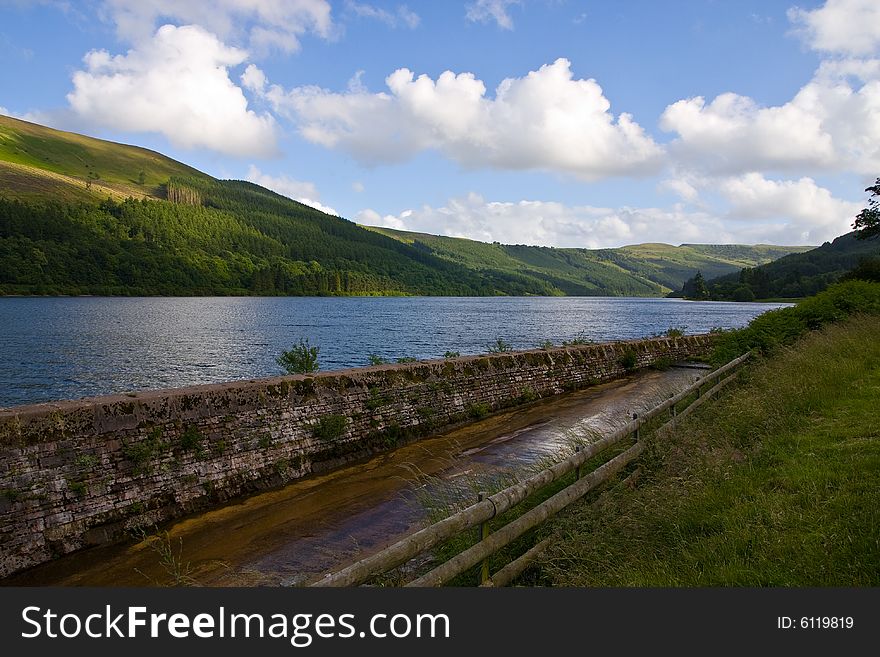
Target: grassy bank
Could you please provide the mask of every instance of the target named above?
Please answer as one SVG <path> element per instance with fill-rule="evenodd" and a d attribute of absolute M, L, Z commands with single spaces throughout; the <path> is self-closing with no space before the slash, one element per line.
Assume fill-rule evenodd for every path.
<path fill-rule="evenodd" d="M 734 338 L 732 348 L 746 346 L 766 349 L 773 356 L 747 369 L 742 382 L 689 418 L 671 435 L 652 442 L 642 460 L 644 475 L 636 490 L 613 489 L 596 503 L 578 505 L 552 522 L 553 545 L 529 578 L 531 583 L 565 586 L 701 586 L 711 585 L 862 586 L 880 584 L 880 372 L 880 319 L 865 315 L 834 323 L 857 308 L 876 311 L 878 285 L 859 284 L 805 301 L 796 308 L 771 314 Z M 796 340 L 803 328 L 826 327 Z"/>
<path fill-rule="evenodd" d="M 791 344 L 808 331 L 841 321 L 856 313 L 880 315 L 880 283 L 857 280 L 834 284 L 818 295 L 804 299 L 794 306 L 767 312 L 756 318 L 745 328 L 728 332 L 721 336 L 713 357 L 714 362 L 719 365 L 729 361 L 750 349 L 768 356 L 777 346 Z"/>

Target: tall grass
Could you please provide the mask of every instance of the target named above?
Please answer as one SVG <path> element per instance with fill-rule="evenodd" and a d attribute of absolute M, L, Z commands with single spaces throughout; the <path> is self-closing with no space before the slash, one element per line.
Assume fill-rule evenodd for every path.
<path fill-rule="evenodd" d="M 751 349 L 764 354 L 770 353 L 775 347 L 792 343 L 807 332 L 842 320 L 855 313 L 880 314 L 880 284 L 858 280 L 834 284 L 820 294 L 803 300 L 795 306 L 767 312 L 756 318 L 745 328 L 723 333 L 717 343 L 712 359 L 717 364 L 725 363 Z"/>
<path fill-rule="evenodd" d="M 553 542 L 530 582 L 566 586 L 690 586 L 713 585 L 856 586 L 880 584 L 880 366 L 880 323 L 876 316 L 859 316 L 810 334 L 792 346 L 777 346 L 773 357 L 746 371 L 744 382 L 701 409 L 663 439 L 652 439 L 642 463 L 645 475 L 641 486 L 634 491 L 612 491 L 594 504 L 579 504 L 552 523 Z M 838 306 L 825 300 L 801 310 L 800 319 Z"/>

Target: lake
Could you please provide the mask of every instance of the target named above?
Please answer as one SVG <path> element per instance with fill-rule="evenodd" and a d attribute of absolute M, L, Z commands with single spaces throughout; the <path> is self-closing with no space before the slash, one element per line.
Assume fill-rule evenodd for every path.
<path fill-rule="evenodd" d="M 120 298 L 19 298 L 0 298 L 0 407 L 139 390 L 165 388 L 269 376 L 282 373 L 274 358 L 302 338 L 320 347 L 319 361 L 322 371 L 368 365 L 370 353 L 391 360 L 403 357 L 423 359 L 441 357 L 449 350 L 463 354 L 486 353 L 489 344 L 499 337 L 517 349 L 534 348 L 548 339 L 556 344 L 579 336 L 596 341 L 641 338 L 679 327 L 690 333 L 706 332 L 713 327 L 739 328 L 764 311 L 786 305 L 774 303 L 694 302 L 677 299 L 601 297 L 506 297 L 484 298 L 423 297 L 334 298 L 288 297 Z"/>

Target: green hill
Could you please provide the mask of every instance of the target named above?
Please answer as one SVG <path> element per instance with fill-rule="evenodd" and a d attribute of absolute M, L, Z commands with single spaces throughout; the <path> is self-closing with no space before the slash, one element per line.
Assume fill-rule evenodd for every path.
<path fill-rule="evenodd" d="M 880 239 L 856 239 L 856 232 L 851 232 L 819 247 L 802 253 L 791 254 L 758 267 L 745 268 L 738 272 L 715 278 L 706 282 L 709 298 L 721 300 L 746 300 L 778 298 L 800 298 L 817 294 L 858 265 L 863 260 L 880 256 Z M 685 284 L 682 294 L 689 297 L 693 281 L 689 280 Z"/>
<path fill-rule="evenodd" d="M 575 295 L 610 294 L 640 296 L 657 296 L 681 287 L 684 281 L 699 271 L 712 276 L 737 272 L 743 267 L 759 265 L 789 254 L 805 251 L 811 247 L 684 244 L 680 246 L 661 244 L 645 244 L 598 250 L 493 244 L 458 238 L 372 227 L 364 227 L 481 273 L 490 271 L 513 273 L 550 284 L 564 294 Z"/>
<path fill-rule="evenodd" d="M 0 189 L 5 197 L 23 200 L 42 200 L 50 196 L 60 200 L 74 201 L 103 200 L 109 197 L 122 200 L 128 197 L 141 198 L 165 198 L 163 186 L 171 176 L 189 176 L 210 179 L 207 175 L 153 151 L 138 147 L 119 144 L 50 128 L 0 115 Z"/>
<path fill-rule="evenodd" d="M 489 244 L 460 239 L 360 227 L 244 181 L 221 181 L 152 151 L 78 135 L 0 116 L 0 294 L 220 295 L 225 294 L 343 295 L 362 294 L 455 295 L 618 295 L 657 296 L 678 287 L 697 270 L 721 274 L 770 260 L 799 247 L 640 245 L 618 249 L 588 250 Z"/>
<path fill-rule="evenodd" d="M 678 289 L 686 279 L 694 275 L 695 271 L 701 271 L 705 276 L 714 277 L 737 271 L 744 267 L 752 267 L 772 261 L 792 253 L 799 253 L 812 248 L 803 246 L 741 245 L 685 244 L 678 247 L 661 244 L 643 244 L 623 247 L 619 250 L 625 257 L 624 266 L 654 280 L 671 289 Z"/>

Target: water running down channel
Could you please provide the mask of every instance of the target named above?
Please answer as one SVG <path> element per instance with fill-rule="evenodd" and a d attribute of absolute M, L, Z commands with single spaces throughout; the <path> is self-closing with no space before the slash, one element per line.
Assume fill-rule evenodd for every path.
<path fill-rule="evenodd" d="M 449 495 L 449 489 L 472 490 L 474 496 L 481 480 L 526 470 L 570 447 L 573 434 L 606 430 L 626 423 L 634 412 L 644 412 L 687 386 L 705 372 L 676 366 L 666 371 L 648 371 L 634 376 L 522 406 L 325 474 L 300 479 L 282 488 L 258 494 L 179 521 L 168 527 L 169 545 L 185 565 L 193 584 L 209 586 L 271 586 L 303 584 L 390 544 L 425 524 L 427 513 L 419 498 Z M 169 574 L 156 551 L 145 541 L 84 550 L 7 579 L 3 584 L 46 586 L 146 586 L 167 583 Z"/>

